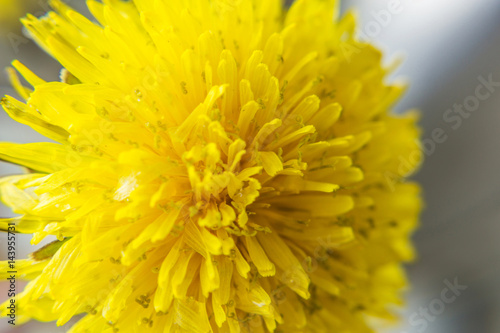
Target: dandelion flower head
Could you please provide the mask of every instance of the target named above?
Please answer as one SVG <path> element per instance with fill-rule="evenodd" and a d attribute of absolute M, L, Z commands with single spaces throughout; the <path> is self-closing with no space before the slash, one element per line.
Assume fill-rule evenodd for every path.
<path fill-rule="evenodd" d="M 402 303 L 400 291 L 406 284 L 402 263 L 415 257 L 409 238 L 417 223 L 421 204 L 418 185 L 407 181 L 400 171 L 401 157 L 419 156 L 415 113 L 396 115 L 389 111 L 405 87 L 384 83 L 390 69 L 383 66 L 381 51 L 356 39 L 353 14 L 339 18 L 337 0 L 297 0 L 288 10 L 277 0 L 102 0 L 87 0 L 95 22 L 74 11 L 60 1 L 50 1 L 54 11 L 40 18 L 29 15 L 22 21 L 34 40 L 63 65 L 60 82 L 47 82 L 16 60 L 8 74 L 22 101 L 6 95 L 2 100 L 3 109 L 14 119 L 29 126 L 53 141 L 26 144 L 0 143 L 0 159 L 27 167 L 29 173 L 0 178 L 0 198 L 19 216 L 1 220 L 2 229 L 15 223 L 17 232 L 33 234 L 33 245 L 52 235 L 58 239 L 17 264 L 18 276 L 30 281 L 17 299 L 19 320 L 53 321 L 61 326 L 77 315 L 84 314 L 69 332 L 373 332 L 372 318 L 394 319 L 393 307 Z M 16 74 L 17 70 L 31 86 L 24 86 Z M 4 261 L 0 275 L 8 271 Z"/>

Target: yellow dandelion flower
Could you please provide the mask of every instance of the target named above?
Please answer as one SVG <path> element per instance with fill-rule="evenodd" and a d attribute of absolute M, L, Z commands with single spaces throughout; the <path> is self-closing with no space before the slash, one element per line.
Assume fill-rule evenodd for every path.
<path fill-rule="evenodd" d="M 35 40 L 64 66 L 62 82 L 46 82 L 15 60 L 12 65 L 34 88 L 24 87 L 11 69 L 12 83 L 25 102 L 6 96 L 1 104 L 13 119 L 28 125 L 58 143 L 0 144 L 0 159 L 30 168 L 31 173 L 2 178 L 0 185 L 2 200 L 20 216 L 0 222 L 4 230 L 12 223 L 18 232 L 33 234 L 34 245 L 51 235 L 59 239 L 26 259 L 17 261 L 18 276 L 31 281 L 17 298 L 18 320 L 56 321 L 60 326 L 77 314 L 86 314 L 69 332 L 373 332 L 372 318 L 393 319 L 392 306 L 402 303 L 399 290 L 406 285 L 401 263 L 414 257 L 409 237 L 416 226 L 421 205 L 418 185 L 405 181 L 400 169 L 401 159 L 419 160 L 415 114 L 395 115 L 387 111 L 404 90 L 402 86 L 383 83 L 389 69 L 382 67 L 380 51 L 354 39 L 355 22 L 351 13 L 337 20 L 337 0 L 298 0 L 286 11 L 278 0 L 133 0 L 87 0 L 89 8 L 98 23 L 92 22 L 59 1 L 50 2 L 55 11 L 39 19 L 29 15 L 23 22 Z M 7 261 L 1 272 L 5 278 Z"/>

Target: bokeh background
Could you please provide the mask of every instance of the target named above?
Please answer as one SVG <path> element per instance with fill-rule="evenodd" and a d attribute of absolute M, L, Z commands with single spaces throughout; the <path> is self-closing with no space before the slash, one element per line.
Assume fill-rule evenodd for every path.
<path fill-rule="evenodd" d="M 421 229 L 415 234 L 414 240 L 419 252 L 419 259 L 407 269 L 413 286 L 407 291 L 408 306 L 402 313 L 401 325 L 386 330 L 392 333 L 468 333 L 473 332 L 500 333 L 500 242 L 498 238 L 500 231 L 500 19 L 500 0 L 343 0 L 342 11 L 354 7 L 359 16 L 360 34 L 384 50 L 387 65 L 400 58 L 405 60 L 388 80 L 407 80 L 410 84 L 406 95 L 395 108 L 396 112 L 417 108 L 421 110 L 423 137 L 427 141 L 425 163 L 414 177 L 423 185 L 426 202 L 426 208 L 422 215 Z M 5 17 L 6 8 L 0 0 L 0 68 L 4 68 L 15 58 L 21 60 L 46 80 L 58 80 L 60 65 L 35 46 L 21 31 L 19 25 L 8 23 Z M 460 117 L 460 124 L 444 120 L 448 110 L 471 101 L 480 83 L 479 77 L 499 83 L 493 87 L 489 97 L 479 103 L 476 110 Z M 31 142 L 44 139 L 28 128 L 12 121 L 0 111 L 0 141 Z M 66 332 L 68 327 L 55 328 L 54 323 L 44 324 L 32 323 L 12 329 L 3 318 L 0 322 L 0 332 Z M 441 308 L 442 292 L 447 286 L 445 281 L 467 287 L 453 301 Z M 18 236 L 17 258 L 23 258 L 34 249 L 29 244 L 29 236 Z M 46 1 L 16 0 L 31 5 L 30 12 L 38 16 L 47 10 Z M 3 71 L 0 75 L 0 95 L 14 94 Z M 0 175 L 16 173 L 19 168 L 0 162 Z M 5 259 L 6 237 L 0 234 L 0 258 Z M 84 0 L 66 0 L 74 7 L 85 12 Z M 432 132 L 440 128 L 444 134 L 439 143 L 432 139 Z M 0 301 L 6 298 L 5 283 L 0 283 Z M 0 217 L 11 216 L 9 210 L 0 205 Z M 18 291 L 24 286 L 19 282 Z"/>

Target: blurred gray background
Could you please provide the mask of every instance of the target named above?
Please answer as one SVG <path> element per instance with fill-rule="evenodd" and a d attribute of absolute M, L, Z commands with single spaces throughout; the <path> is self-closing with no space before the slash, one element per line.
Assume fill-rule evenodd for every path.
<path fill-rule="evenodd" d="M 500 154 L 500 87 L 491 86 L 490 96 L 481 101 L 476 110 L 461 116 L 460 126 L 443 118 L 454 107 L 472 101 L 480 82 L 479 76 L 500 83 L 500 0 L 344 0 L 341 8 L 355 7 L 360 21 L 360 34 L 384 50 L 387 64 L 401 55 L 405 61 L 390 79 L 406 79 L 411 83 L 406 96 L 396 107 L 397 112 L 418 107 L 422 112 L 421 126 L 424 130 L 423 138 L 431 143 L 434 129 L 443 129 L 446 138 L 444 142 L 429 144 L 425 163 L 415 178 L 423 185 L 426 202 L 421 228 L 414 237 L 419 253 L 419 260 L 408 267 L 412 286 L 408 293 L 408 307 L 402 314 L 402 325 L 386 329 L 392 333 L 472 333 L 500 333 L 500 272 L 498 264 L 500 260 L 500 243 L 497 239 L 500 229 Z M 0 67 L 5 68 L 14 57 L 27 64 L 45 79 L 57 79 L 60 66 L 23 37 L 13 41 L 4 30 L 1 34 Z M 24 126 L 15 123 L 2 113 L 0 117 L 0 141 L 30 142 L 43 139 Z M 66 327 L 55 329 L 53 324 L 45 325 L 31 323 L 12 332 L 66 332 Z M 6 75 L 0 75 L 0 95 L 12 94 Z M 0 176 L 19 171 L 15 167 L 0 162 Z M 18 258 L 24 257 L 33 249 L 27 246 L 18 249 Z M 447 284 L 457 284 L 467 289 L 446 292 Z M 41 1 L 31 11 L 38 14 L 45 9 Z M 84 7 L 82 0 L 72 0 L 70 4 L 80 9 Z M 0 332 L 11 332 L 9 328 L 3 320 L 0 324 Z M 0 206 L 0 216 L 8 216 L 10 211 Z M 29 236 L 18 239 L 29 245 Z M 5 292 L 0 289 L 0 299 L 5 299 Z M 0 238 L 0 243 L 4 244 L 5 238 Z"/>

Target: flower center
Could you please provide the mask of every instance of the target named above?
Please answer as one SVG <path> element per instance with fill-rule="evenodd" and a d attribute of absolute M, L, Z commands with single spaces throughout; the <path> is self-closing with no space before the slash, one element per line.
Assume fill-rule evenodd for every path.
<path fill-rule="evenodd" d="M 200 226 L 215 230 L 223 228 L 230 233 L 238 235 L 250 235 L 255 234 L 255 225 L 249 222 L 248 206 L 255 202 L 260 193 L 261 184 L 255 176 L 261 174 L 263 166 L 252 166 L 242 169 L 241 159 L 246 152 L 244 149 L 246 145 L 242 140 L 238 139 L 228 147 L 226 153 L 214 143 L 209 143 L 205 145 L 196 145 L 184 154 L 183 159 L 187 168 L 191 189 L 188 193 L 190 199 L 189 215 L 196 220 Z"/>

